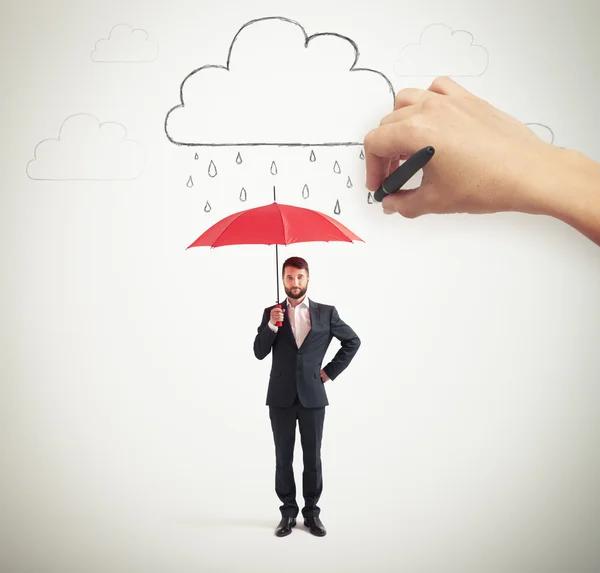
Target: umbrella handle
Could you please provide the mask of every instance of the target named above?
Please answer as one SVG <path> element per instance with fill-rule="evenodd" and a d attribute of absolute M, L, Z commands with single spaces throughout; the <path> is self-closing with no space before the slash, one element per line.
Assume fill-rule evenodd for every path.
<path fill-rule="evenodd" d="M 281 327 L 282 326 L 282 322 L 280 321 L 281 322 L 277 322 L 276 325 L 277 327 Z M 276 307 L 277 308 L 282 308 L 281 304 L 277 304 Z"/>

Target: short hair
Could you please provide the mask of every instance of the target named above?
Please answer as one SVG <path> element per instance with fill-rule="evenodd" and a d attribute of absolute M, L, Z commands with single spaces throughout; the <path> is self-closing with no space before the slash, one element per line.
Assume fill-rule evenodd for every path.
<path fill-rule="evenodd" d="M 282 268 L 282 277 L 284 274 L 286 267 L 293 267 L 299 269 L 306 270 L 306 274 L 309 275 L 309 269 L 308 264 L 306 260 L 300 257 L 290 257 L 283 263 Z"/>

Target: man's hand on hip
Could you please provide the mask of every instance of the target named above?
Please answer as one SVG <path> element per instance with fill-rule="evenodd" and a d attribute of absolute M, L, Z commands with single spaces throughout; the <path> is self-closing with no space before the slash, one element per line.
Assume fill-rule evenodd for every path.
<path fill-rule="evenodd" d="M 323 369 L 321 369 L 320 372 L 321 379 L 323 383 L 324 383 L 330 380 L 330 379 L 327 375 Z"/>

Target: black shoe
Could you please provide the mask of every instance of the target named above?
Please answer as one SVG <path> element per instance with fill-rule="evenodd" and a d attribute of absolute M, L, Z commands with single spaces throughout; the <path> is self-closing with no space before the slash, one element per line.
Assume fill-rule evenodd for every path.
<path fill-rule="evenodd" d="M 322 537 L 326 535 L 326 530 L 323 524 L 318 516 L 312 517 L 306 517 L 304 520 L 304 525 L 310 529 L 310 533 L 314 535 Z"/>
<path fill-rule="evenodd" d="M 296 526 L 296 518 L 292 517 L 283 516 L 275 531 L 275 535 L 279 537 L 283 537 L 288 535 L 292 532 L 292 528 Z"/>

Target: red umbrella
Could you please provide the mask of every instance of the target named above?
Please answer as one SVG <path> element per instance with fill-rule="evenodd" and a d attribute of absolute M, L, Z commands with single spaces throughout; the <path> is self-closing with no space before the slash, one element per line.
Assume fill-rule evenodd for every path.
<path fill-rule="evenodd" d="M 213 248 L 229 245 L 254 244 L 276 245 L 276 262 L 277 302 L 279 302 L 278 245 L 286 245 L 302 242 L 325 242 L 340 241 L 345 242 L 364 241 L 339 222 L 325 214 L 310 209 L 289 205 L 279 204 L 275 201 L 271 204 L 238 212 L 222 219 L 209 228 L 188 247 L 207 246 Z"/>

